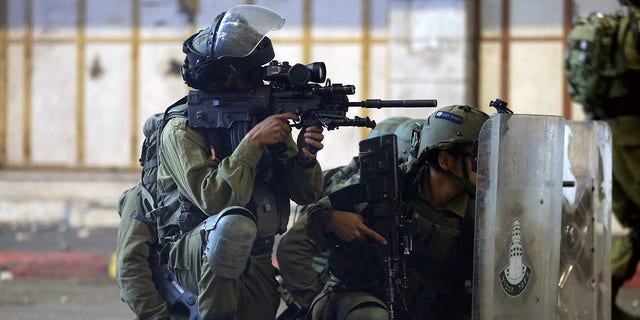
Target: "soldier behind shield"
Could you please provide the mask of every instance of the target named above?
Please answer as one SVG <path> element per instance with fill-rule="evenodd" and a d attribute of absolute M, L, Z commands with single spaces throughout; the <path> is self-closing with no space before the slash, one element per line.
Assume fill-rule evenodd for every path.
<path fill-rule="evenodd" d="M 404 319 L 458 319 L 469 318 L 471 314 L 471 288 L 476 175 L 473 163 L 473 145 L 484 122 L 488 119 L 488 115 L 478 109 L 464 105 L 454 105 L 439 109 L 429 117 L 420 134 L 420 142 L 414 153 L 416 157 L 403 175 L 403 196 L 415 218 L 422 222 L 419 236 L 413 241 L 413 251 L 407 260 L 408 287 L 403 298 L 405 309 L 396 311 L 395 318 Z M 368 242 L 375 241 L 385 245 L 388 241 L 370 228 L 364 218 L 369 208 L 365 205 L 354 208 L 353 212 L 335 210 L 327 197 L 310 206 L 306 233 L 320 248 L 331 248 L 330 265 L 332 276 L 311 307 L 312 319 L 389 319 L 390 315 L 379 288 L 370 284 L 381 282 L 379 278 L 371 279 L 381 273 L 364 250 Z"/>
<path fill-rule="evenodd" d="M 290 293 L 294 300 L 286 311 L 282 313 L 279 319 L 303 319 L 314 298 L 321 290 L 328 276 L 327 263 L 328 251 L 319 249 L 307 236 L 305 230 L 309 205 L 297 205 L 296 210 L 295 222 L 282 237 L 278 245 L 277 258 L 284 288 Z M 398 162 L 405 165 L 410 159 L 410 151 L 413 132 L 419 132 L 425 121 L 406 117 L 391 117 L 377 123 L 376 127 L 368 134 L 367 138 L 371 138 L 394 133 L 398 138 Z M 357 157 L 354 157 L 349 164 L 323 171 L 324 187 L 322 196 L 326 196 L 343 187 L 358 182 L 360 165 Z"/>

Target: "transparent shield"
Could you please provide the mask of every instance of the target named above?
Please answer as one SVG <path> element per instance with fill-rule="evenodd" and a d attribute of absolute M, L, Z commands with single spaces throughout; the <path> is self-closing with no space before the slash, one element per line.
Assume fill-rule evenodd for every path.
<path fill-rule="evenodd" d="M 553 319 L 556 313 L 558 268 L 560 252 L 560 236 L 562 201 L 562 174 L 564 129 L 565 121 L 563 117 L 551 116 L 495 114 L 485 123 L 480 133 L 479 142 L 476 218 L 473 301 L 473 319 Z"/>
<path fill-rule="evenodd" d="M 284 24 L 285 19 L 277 13 L 267 8 L 256 5 L 236 5 L 229 10 L 223 17 L 217 30 L 214 49 L 214 58 L 227 57 L 243 57 L 249 55 L 266 35 L 270 31 L 280 30 Z"/>
<path fill-rule="evenodd" d="M 568 121 L 565 130 L 565 150 L 563 178 L 568 183 L 563 189 L 562 224 L 560 255 L 560 272 L 558 282 L 558 319 L 610 319 L 611 302 L 610 291 L 610 277 L 611 197 L 611 134 L 607 123 L 595 121 Z"/>

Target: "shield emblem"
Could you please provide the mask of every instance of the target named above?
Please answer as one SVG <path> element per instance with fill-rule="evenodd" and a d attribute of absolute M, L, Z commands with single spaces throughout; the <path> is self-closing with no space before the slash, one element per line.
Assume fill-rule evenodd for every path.
<path fill-rule="evenodd" d="M 609 293 L 610 283 L 611 173 L 611 133 L 606 123 L 597 121 L 565 121 L 563 117 L 536 115 L 515 115 L 500 113 L 490 118 L 482 128 L 479 141 L 474 273 L 473 318 L 479 319 L 609 319 L 611 304 Z"/>
<path fill-rule="evenodd" d="M 478 147 L 478 174 L 476 208 L 476 240 L 474 265 L 473 314 L 475 319 L 551 319 L 555 317 L 557 302 L 557 284 L 560 253 L 560 240 L 562 200 L 562 174 L 565 118 L 555 116 L 527 115 L 499 113 L 491 117 L 484 125 L 480 133 Z"/>

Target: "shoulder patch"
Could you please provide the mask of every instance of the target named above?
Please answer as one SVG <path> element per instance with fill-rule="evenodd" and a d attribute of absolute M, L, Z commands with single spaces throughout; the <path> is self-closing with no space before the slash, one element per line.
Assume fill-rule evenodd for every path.
<path fill-rule="evenodd" d="M 463 118 L 455 114 L 443 111 L 437 111 L 435 115 L 436 118 L 439 118 L 448 120 L 459 124 L 461 123 Z"/>

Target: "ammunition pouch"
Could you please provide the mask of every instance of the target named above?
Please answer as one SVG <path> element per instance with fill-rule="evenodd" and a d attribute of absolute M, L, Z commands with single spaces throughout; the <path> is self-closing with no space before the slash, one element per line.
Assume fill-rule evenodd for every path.
<path fill-rule="evenodd" d="M 190 202 L 181 202 L 179 216 L 178 221 L 178 225 L 182 233 L 186 233 L 192 230 L 209 217 Z"/>
<path fill-rule="evenodd" d="M 418 237 L 413 240 L 414 247 L 413 251 L 415 254 L 423 256 L 440 263 L 444 262 L 449 259 L 451 250 L 455 245 L 460 234 L 461 223 L 461 219 L 457 217 L 446 217 L 443 215 L 436 217 L 431 215 L 427 217 L 420 216 L 421 225 L 421 229 Z"/>
<path fill-rule="evenodd" d="M 254 187 L 252 199 L 248 207 L 252 212 L 254 212 L 258 222 L 258 237 L 265 238 L 284 233 L 286 229 L 288 222 L 290 210 L 289 205 L 289 199 L 286 197 L 278 196 L 272 191 L 273 189 L 268 183 L 257 181 Z"/>

